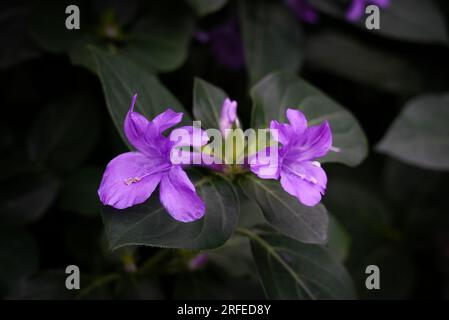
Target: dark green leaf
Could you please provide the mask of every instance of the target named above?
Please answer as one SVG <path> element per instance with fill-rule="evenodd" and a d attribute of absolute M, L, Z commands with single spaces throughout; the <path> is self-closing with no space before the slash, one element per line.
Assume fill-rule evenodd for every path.
<path fill-rule="evenodd" d="M 39 263 L 38 249 L 34 239 L 26 232 L 19 230 L 1 230 L 0 235 L 0 295 L 7 293 L 10 289 L 14 288 L 21 279 L 37 271 Z"/>
<path fill-rule="evenodd" d="M 202 17 L 220 10 L 221 9 L 226 5 L 227 1 L 228 0 L 186 0 L 193 9 L 198 16 Z"/>
<path fill-rule="evenodd" d="M 133 94 L 137 93 L 138 97 L 135 110 L 150 119 L 161 113 L 169 108 L 179 112 L 186 112 L 182 105 L 178 101 L 159 81 L 157 77 L 133 62 L 118 55 L 96 48 L 91 48 L 96 61 L 98 74 L 102 83 L 104 93 L 109 111 L 114 122 L 123 139 L 127 143 L 123 130 L 123 123 L 130 106 Z M 189 116 L 185 113 L 184 118 L 185 123 L 189 120 Z"/>
<path fill-rule="evenodd" d="M 322 243 L 326 242 L 328 223 L 328 218 L 326 209 L 323 205 L 319 204 L 313 207 L 306 206 L 300 203 L 299 200 L 285 192 L 277 181 L 269 180 L 262 180 L 252 176 L 247 176 L 240 181 L 241 187 L 249 198 L 257 202 L 262 210 L 265 217 L 272 226 L 280 232 L 294 239 L 307 243 Z"/>
<path fill-rule="evenodd" d="M 268 127 L 271 120 L 285 121 L 285 112 L 287 108 L 294 108 L 303 111 L 308 120 L 309 125 L 314 125 L 322 123 L 325 119 L 329 121 L 333 136 L 333 146 L 339 149 L 339 152 L 332 151 L 320 161 L 325 162 L 340 162 L 352 166 L 358 165 L 367 156 L 367 141 L 362 129 L 353 115 L 322 92 L 305 81 L 290 73 L 284 72 L 276 72 L 267 76 L 255 85 L 251 90 L 251 96 L 254 104 L 252 118 L 253 127 Z"/>
<path fill-rule="evenodd" d="M 188 48 L 193 31 L 193 20 L 191 16 L 175 10 L 171 12 L 169 16 L 166 15 L 158 16 L 154 13 L 143 18 L 135 25 L 129 35 L 126 36 L 126 45 L 123 49 L 119 51 L 119 55 L 134 61 L 137 64 L 145 67 L 149 70 L 160 71 L 170 71 L 174 70 L 187 60 Z"/>
<path fill-rule="evenodd" d="M 330 214 L 329 217 L 328 245 L 328 247 L 339 261 L 345 261 L 348 255 L 349 255 L 351 239 L 350 239 L 349 235 L 343 226 L 336 218 L 334 215 Z"/>
<path fill-rule="evenodd" d="M 28 173 L 16 176 L 10 180 L 5 181 L 0 189 L 0 223 L 3 225 L 22 225 L 38 221 L 54 202 L 58 193 L 60 184 L 59 179 L 49 174 L 33 174 Z"/>
<path fill-rule="evenodd" d="M 92 97 L 80 94 L 55 101 L 43 110 L 34 121 L 30 130 L 28 140 L 28 147 L 30 158 L 34 161 L 43 162 L 54 168 L 61 170 L 67 170 L 72 169 L 78 166 L 85 160 L 97 143 L 101 129 L 101 119 Z"/>
<path fill-rule="evenodd" d="M 393 0 L 389 7 L 380 11 L 380 29 L 371 31 L 372 33 L 379 34 L 397 39 L 416 42 L 431 43 L 448 43 L 448 35 L 444 18 L 442 11 L 433 0 L 426 1 L 418 0 Z M 341 19 L 345 19 L 345 14 L 348 7 L 343 6 L 338 1 L 332 0 L 309 0 L 313 6 L 324 12 Z M 356 23 L 359 27 L 366 30 L 365 19 L 363 16 L 360 21 Z"/>
<path fill-rule="evenodd" d="M 240 10 L 240 20 L 242 32 L 246 63 L 248 70 L 250 81 L 253 84 L 269 73 L 280 69 L 295 71 L 299 68 L 302 61 L 302 35 L 299 28 L 300 28 L 295 18 L 282 3 L 279 2 L 239 0 Z"/>
<path fill-rule="evenodd" d="M 214 263 L 224 270 L 229 275 L 235 277 L 239 277 L 247 275 L 253 275 L 255 270 L 248 239 L 241 237 L 233 237 L 222 247 L 206 252 L 210 262 Z"/>
<path fill-rule="evenodd" d="M 411 61 L 403 56 L 397 55 L 392 52 L 381 47 L 360 41 L 356 38 L 346 34 L 334 32 L 324 32 L 324 33 L 312 36 L 308 39 L 307 46 L 306 59 L 324 71 L 333 73 L 340 76 L 358 83 L 361 83 L 390 92 L 410 94 L 415 92 L 423 87 L 423 80 Z"/>
<path fill-rule="evenodd" d="M 378 32 L 384 35 L 399 39 L 418 42 L 431 43 L 435 42 L 440 43 L 448 43 L 448 36 L 446 23 L 441 11 L 436 3 L 432 0 L 428 1 L 416 0 L 393 0 L 389 8 L 381 12 L 380 27 L 378 31 L 374 30 L 373 32 Z M 364 20 L 361 27 L 365 28 Z"/>
<path fill-rule="evenodd" d="M 421 202 L 425 203 L 428 197 L 437 192 L 444 177 L 439 171 L 428 170 L 407 164 L 392 158 L 386 161 L 383 176 L 383 187 L 387 196 L 394 204 L 402 206 L 415 207 L 416 203 Z"/>
<path fill-rule="evenodd" d="M 38 274 L 22 279 L 18 285 L 10 292 L 6 298 L 9 300 L 60 300 L 71 299 L 75 297 L 77 290 L 67 290 L 65 283 L 67 276 L 64 270 L 48 270 Z M 84 278 L 81 274 L 80 280 L 82 288 Z"/>
<path fill-rule="evenodd" d="M 101 204 L 97 194 L 97 190 L 100 184 L 102 175 L 102 169 L 92 166 L 86 166 L 70 175 L 64 183 L 58 201 L 58 206 L 60 209 L 81 214 L 90 217 L 100 217 Z"/>
<path fill-rule="evenodd" d="M 328 183 L 326 195 L 324 199 L 326 206 L 336 217 L 348 233 L 351 238 L 351 251 L 348 261 L 349 265 L 357 264 L 361 259 L 374 250 L 387 239 L 397 239 L 397 232 L 391 228 L 392 217 L 392 213 L 390 209 L 379 195 L 374 191 L 362 184 L 348 180 L 330 179 Z"/>
<path fill-rule="evenodd" d="M 128 245 L 142 245 L 173 248 L 208 249 L 218 247 L 225 243 L 232 233 L 237 222 L 238 210 L 238 202 L 232 185 L 224 179 L 217 176 L 212 177 L 195 175 L 194 179 L 197 192 L 206 203 L 206 213 L 203 218 L 195 222 L 185 223 L 177 221 L 171 217 L 161 205 L 159 201 L 158 190 L 145 204 L 122 210 L 117 210 L 111 207 L 103 207 L 103 219 L 105 224 L 106 232 L 110 245 L 113 249 Z"/>
<path fill-rule="evenodd" d="M 218 129 L 220 124 L 220 114 L 223 103 L 227 96 L 225 92 L 219 88 L 214 86 L 203 80 L 196 78 L 194 83 L 193 104 L 193 112 L 195 120 L 201 120 L 201 126 L 206 129 L 213 128 Z"/>
<path fill-rule="evenodd" d="M 66 7 L 71 4 L 75 4 L 79 6 L 79 4 L 63 0 L 50 0 L 35 5 L 34 9 L 29 21 L 29 32 L 32 37 L 39 46 L 48 51 L 55 53 L 63 53 L 76 44 L 79 40 L 85 36 L 85 30 L 89 29 L 86 23 L 87 21 L 87 12 L 83 12 L 82 7 L 84 6 L 80 6 L 80 29 L 67 30 L 65 23 L 66 19 L 69 16 L 65 12 Z"/>
<path fill-rule="evenodd" d="M 414 99 L 407 104 L 389 129 L 385 136 L 377 146 L 377 150 L 407 163 L 428 169 L 441 170 L 449 170 L 449 94 L 441 95 L 425 95 Z"/>
<path fill-rule="evenodd" d="M 248 236 L 251 240 L 251 247 L 261 283 L 262 283 L 267 299 L 355 299 L 355 293 L 351 279 L 345 268 L 338 261 L 328 249 L 320 245 L 304 244 L 271 231 L 263 231 L 255 232 L 243 229 L 241 233 Z"/>
<path fill-rule="evenodd" d="M 266 223 L 263 213 L 259 205 L 255 201 L 251 199 L 246 196 L 243 190 L 239 186 L 238 192 L 240 207 L 239 219 L 238 224 L 241 227 L 246 228 L 250 228 L 258 225 L 262 225 Z"/>
<path fill-rule="evenodd" d="M 0 50 L 0 69 L 11 67 L 22 62 L 36 57 L 40 55 L 40 50 L 33 42 L 26 29 L 26 22 L 30 17 L 32 10 L 32 5 L 30 2 L 18 1 L 3 1 L 0 5 L 0 10 L 1 14 L 0 19 L 0 40 L 3 45 Z"/>
<path fill-rule="evenodd" d="M 415 272 L 414 261 L 408 255 L 403 248 L 390 245 L 384 245 L 371 252 L 366 252 L 364 257 L 352 272 L 361 299 L 376 299 L 381 300 L 404 299 L 408 299 L 413 292 L 415 279 Z M 367 290 L 365 283 L 368 276 L 365 268 L 370 265 L 374 265 L 379 267 L 380 273 L 380 290 Z"/>

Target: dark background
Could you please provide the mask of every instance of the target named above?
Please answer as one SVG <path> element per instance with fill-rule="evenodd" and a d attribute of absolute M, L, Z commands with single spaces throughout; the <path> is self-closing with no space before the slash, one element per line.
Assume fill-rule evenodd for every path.
<path fill-rule="evenodd" d="M 103 169 L 110 159 L 126 149 L 117 132 L 108 113 L 99 79 L 89 70 L 72 64 L 67 54 L 49 52 L 39 46 L 29 34 L 28 23 L 38 11 L 27 1 L 2 1 L 0 16 L 0 35 L 2 46 L 0 57 L 0 102 L 2 113 L 0 120 L 0 220 L 0 296 L 12 298 L 62 298 L 71 295 L 60 288 L 66 276 L 60 271 L 70 264 L 77 264 L 83 272 L 83 284 L 112 273 L 125 274 L 118 280 L 113 280 L 86 294 L 86 298 L 163 298 L 167 297 L 248 298 L 263 297 L 262 290 L 251 275 L 235 276 L 221 272 L 223 267 L 212 262 L 199 271 L 187 270 L 182 261 L 165 257 L 162 264 L 136 285 L 134 277 L 126 274 L 127 256 L 133 251 L 133 264 L 141 265 L 162 250 L 149 248 L 137 248 L 111 253 L 104 238 L 99 203 L 96 193 Z M 449 218 L 446 201 L 449 181 L 447 173 L 428 170 L 409 165 L 376 152 L 373 148 L 383 136 L 406 102 L 419 94 L 444 92 L 449 86 L 448 46 L 439 44 L 425 44 L 398 40 L 371 33 L 323 13 L 315 25 L 301 24 L 305 37 L 305 59 L 300 74 L 350 110 L 360 122 L 369 140 L 370 154 L 363 164 L 353 169 L 332 163 L 326 166 L 329 177 L 329 187 L 324 201 L 330 212 L 338 218 L 350 239 L 346 263 L 362 298 L 402 299 L 407 298 L 449 298 Z M 220 64 L 207 46 L 191 38 L 186 61 L 176 70 L 159 74 L 161 81 L 186 106 L 191 106 L 193 78 L 200 77 L 226 90 L 233 99 L 239 101 L 239 116 L 247 128 L 251 105 L 245 68 L 232 70 Z M 196 28 L 206 30 L 225 22 L 236 13 L 233 0 L 218 12 L 196 20 Z M 378 292 L 363 290 L 366 264 L 378 264 L 382 271 L 382 290 Z M 41 143 L 39 135 L 46 137 L 58 135 L 59 130 L 64 131 L 46 156 L 33 156 L 33 148 Z M 366 59 L 362 56 L 351 56 L 351 50 L 326 40 L 323 35 L 355 43 L 371 54 Z M 385 63 L 391 56 L 402 64 L 401 73 L 384 74 L 396 84 L 390 89 L 376 70 L 397 70 Z M 81 109 L 89 105 L 89 112 L 70 112 L 62 108 L 81 98 Z M 165 4 L 169 10 L 191 10 L 184 2 Z M 440 1 L 441 12 L 448 18 L 447 1 Z M 60 104 L 59 112 L 44 111 L 51 104 Z M 95 21 L 96 11 L 89 7 L 89 19 Z M 143 14 L 145 9 L 134 10 L 135 15 Z M 177 256 L 173 249 L 167 256 Z"/>

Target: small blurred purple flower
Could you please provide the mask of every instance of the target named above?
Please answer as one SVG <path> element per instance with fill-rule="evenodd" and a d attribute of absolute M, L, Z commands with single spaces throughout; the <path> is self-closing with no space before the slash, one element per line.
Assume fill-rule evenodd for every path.
<path fill-rule="evenodd" d="M 160 201 L 174 219 L 183 222 L 190 222 L 201 218 L 205 212 L 205 205 L 203 201 L 197 194 L 194 186 L 180 165 L 173 164 L 170 157 L 174 148 L 185 146 L 199 147 L 207 143 L 207 136 L 200 128 L 184 127 L 176 129 L 172 133 L 183 128 L 189 137 L 180 142 L 170 137 L 165 137 L 162 132 L 181 122 L 183 114 L 169 109 L 155 117 L 152 121 L 148 121 L 145 117 L 138 113 L 133 111 L 137 96 L 134 95 L 129 111 L 124 122 L 124 130 L 129 143 L 135 147 L 137 151 L 124 153 L 111 160 L 107 166 L 102 179 L 98 192 L 101 202 L 105 205 L 109 205 L 118 209 L 122 209 L 145 202 L 151 195 L 158 185 L 160 186 Z M 201 137 L 195 137 L 199 130 Z"/>
<path fill-rule="evenodd" d="M 365 12 L 365 8 L 369 5 L 376 5 L 383 9 L 385 9 L 389 7 L 391 2 L 391 0 L 352 0 L 352 2 L 346 13 L 346 19 L 350 22 L 356 22 L 358 21 L 364 16 Z"/>
<path fill-rule="evenodd" d="M 225 132 L 227 131 L 225 130 L 232 129 L 235 124 L 236 127 L 240 127 L 239 121 L 237 117 L 237 102 L 233 101 L 228 98 L 226 98 L 222 106 L 220 117 L 220 123 L 219 125 L 220 131 L 225 138 L 229 132 Z"/>
<path fill-rule="evenodd" d="M 244 63 L 244 51 L 237 18 L 231 18 L 228 22 L 209 31 L 199 31 L 195 33 L 196 40 L 202 43 L 209 43 L 211 51 L 219 63 L 229 68 L 230 69 L 237 70 L 243 67 Z"/>
<path fill-rule="evenodd" d="M 188 263 L 188 269 L 192 271 L 199 269 L 205 265 L 208 262 L 209 258 L 207 254 L 205 253 L 200 253 L 191 259 Z"/>
<path fill-rule="evenodd" d="M 309 4 L 308 0 L 285 0 L 287 7 L 289 7 L 299 20 L 311 24 L 317 23 L 319 19 L 319 17 L 317 11 Z"/>
<path fill-rule="evenodd" d="M 294 196 L 301 202 L 308 206 L 313 206 L 320 202 L 321 198 L 325 191 L 327 182 L 326 174 L 319 163 L 315 159 L 322 157 L 328 153 L 332 145 L 332 134 L 327 120 L 320 125 L 308 127 L 306 118 L 299 110 L 289 109 L 285 112 L 290 124 L 280 123 L 276 120 L 271 121 L 270 128 L 273 132 L 274 137 L 283 147 L 272 146 L 260 151 L 250 159 L 250 170 L 262 179 L 280 179 L 281 185 L 285 191 Z M 267 154 L 267 153 L 275 152 L 279 154 L 275 161 L 265 162 L 262 158 Z"/>

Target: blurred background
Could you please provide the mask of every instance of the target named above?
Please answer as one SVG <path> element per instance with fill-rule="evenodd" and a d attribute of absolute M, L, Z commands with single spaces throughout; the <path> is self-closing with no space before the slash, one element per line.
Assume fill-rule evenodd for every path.
<path fill-rule="evenodd" d="M 0 296 L 9 299 L 62 299 L 264 298 L 256 278 L 247 242 L 232 238 L 225 247 L 206 253 L 144 247 L 133 247 L 110 251 L 105 237 L 97 191 L 104 168 L 110 159 L 127 150 L 111 120 L 89 48 L 95 46 L 123 55 L 154 74 L 187 107 L 191 106 L 193 77 L 200 77 L 224 89 L 239 105 L 239 115 L 244 127 L 248 127 L 251 109 L 249 88 L 267 72 L 282 68 L 294 71 L 349 109 L 359 121 L 368 138 L 370 153 L 362 165 L 352 168 L 327 163 L 329 186 L 323 201 L 339 227 L 330 230 L 336 252 L 348 268 L 361 299 L 449 299 L 449 214 L 447 206 L 449 157 L 449 54 L 447 29 L 448 1 L 414 0 L 393 0 L 381 11 L 380 30 L 366 31 L 363 17 L 348 17 L 351 0 L 265 1 L 197 1 L 193 0 L 119 1 L 70 1 L 80 7 L 81 29 L 68 31 L 65 27 L 65 1 L 15 1 L 0 2 L 0 101 L 2 113 L 0 123 Z M 79 292 L 65 290 L 65 267 L 73 264 L 80 267 L 82 288 Z M 365 290 L 365 267 L 369 264 L 379 265 L 383 290 Z M 395 134 L 395 125 L 403 126 L 415 120 L 413 133 L 402 132 L 403 143 Z M 423 110 L 398 124 L 405 111 L 417 105 Z M 245 211 L 257 215 L 257 208 L 248 204 Z"/>

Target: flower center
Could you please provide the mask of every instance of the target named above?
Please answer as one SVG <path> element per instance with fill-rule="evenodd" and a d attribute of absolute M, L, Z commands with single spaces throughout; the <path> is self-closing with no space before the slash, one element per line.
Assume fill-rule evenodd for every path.
<path fill-rule="evenodd" d="M 136 183 L 142 180 L 141 179 L 140 177 L 130 177 L 132 178 L 128 178 L 124 180 L 124 183 L 129 186 L 130 185 L 134 183 Z"/>

